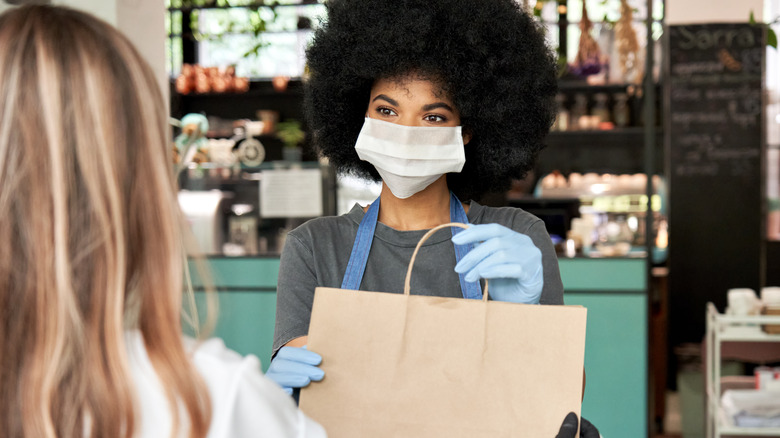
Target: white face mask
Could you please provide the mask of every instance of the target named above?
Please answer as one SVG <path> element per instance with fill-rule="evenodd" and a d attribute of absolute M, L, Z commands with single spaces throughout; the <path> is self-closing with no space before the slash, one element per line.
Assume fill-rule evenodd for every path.
<path fill-rule="evenodd" d="M 465 153 L 461 127 L 411 127 L 373 119 L 366 118 L 356 143 L 355 148 L 361 160 L 371 163 L 376 169 L 394 196 L 404 199 L 420 192 L 444 174 L 461 171 L 465 163 Z"/>

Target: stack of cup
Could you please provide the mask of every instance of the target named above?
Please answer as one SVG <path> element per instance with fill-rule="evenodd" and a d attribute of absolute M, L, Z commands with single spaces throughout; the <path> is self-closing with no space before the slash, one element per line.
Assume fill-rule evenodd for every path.
<path fill-rule="evenodd" d="M 728 290 L 727 301 L 728 299 L 728 306 L 726 313 L 730 315 L 738 316 L 759 315 L 761 308 L 761 304 L 754 290 L 749 288 L 736 288 Z"/>
<path fill-rule="evenodd" d="M 765 287 L 761 289 L 761 302 L 763 306 L 768 307 L 780 307 L 780 287 Z"/>

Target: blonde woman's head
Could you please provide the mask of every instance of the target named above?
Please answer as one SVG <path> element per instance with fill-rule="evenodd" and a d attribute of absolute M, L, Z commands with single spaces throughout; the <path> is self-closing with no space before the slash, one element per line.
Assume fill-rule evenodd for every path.
<path fill-rule="evenodd" d="M 0 435 L 40 437 L 69 436 L 131 436 L 138 418 L 134 418 L 134 391 L 128 367 L 125 339 L 126 329 L 140 329 L 152 362 L 171 402 L 183 406 L 188 417 L 174 423 L 188 425 L 192 436 L 205 436 L 211 412 L 204 388 L 181 343 L 180 315 L 183 259 L 179 216 L 169 157 L 165 107 L 155 77 L 130 42 L 109 25 L 86 14 L 61 7 L 31 6 L 14 9 L 0 16 L 0 256 Z"/>

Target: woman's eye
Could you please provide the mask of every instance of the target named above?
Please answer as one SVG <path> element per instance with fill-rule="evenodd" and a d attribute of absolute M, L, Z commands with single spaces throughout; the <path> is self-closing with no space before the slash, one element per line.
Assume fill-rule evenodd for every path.
<path fill-rule="evenodd" d="M 380 114 L 384 116 L 393 116 L 397 115 L 395 111 L 389 108 L 383 107 L 379 107 L 376 111 Z"/>
<path fill-rule="evenodd" d="M 441 123 L 446 122 L 446 118 L 440 115 L 435 114 L 425 115 L 424 120 L 425 120 L 429 122 L 436 123 Z"/>

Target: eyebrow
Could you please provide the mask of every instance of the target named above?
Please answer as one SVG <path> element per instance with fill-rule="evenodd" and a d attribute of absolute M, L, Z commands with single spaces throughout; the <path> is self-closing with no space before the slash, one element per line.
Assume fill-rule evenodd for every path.
<path fill-rule="evenodd" d="M 443 102 L 437 102 L 435 103 L 429 104 L 422 107 L 423 111 L 430 111 L 435 109 L 442 108 L 454 113 L 454 111 L 451 106 Z"/>
<path fill-rule="evenodd" d="M 395 100 L 383 94 L 380 94 L 375 97 L 372 101 L 373 102 L 379 100 L 379 99 L 384 100 L 391 104 L 391 105 L 398 106 L 398 102 Z"/>
<path fill-rule="evenodd" d="M 430 104 L 424 105 L 422 108 L 423 111 L 430 111 L 435 109 L 442 108 L 454 113 L 453 108 L 449 105 L 443 102 L 436 102 Z M 383 94 L 379 94 L 371 101 L 383 100 L 387 102 L 392 105 L 397 106 L 399 105 L 397 101 Z"/>

